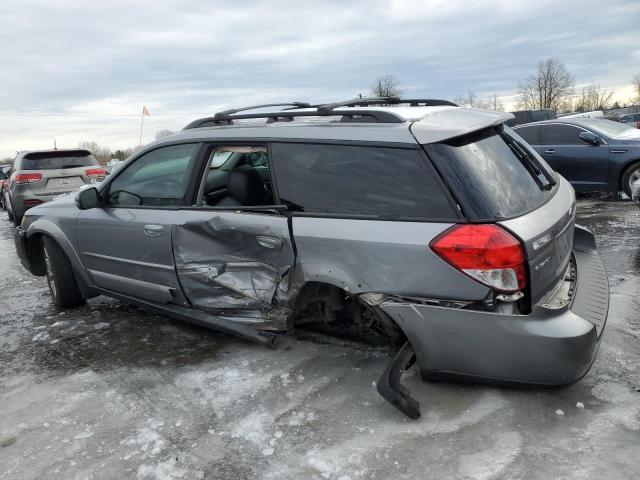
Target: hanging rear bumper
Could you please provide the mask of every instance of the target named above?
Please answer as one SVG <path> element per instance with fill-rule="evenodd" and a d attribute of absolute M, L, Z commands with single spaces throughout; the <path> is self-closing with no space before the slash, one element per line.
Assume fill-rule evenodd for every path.
<path fill-rule="evenodd" d="M 597 253 L 593 233 L 577 225 L 575 232 L 573 253 L 576 269 L 574 291 L 570 303 L 560 308 L 537 305 L 529 315 L 507 315 L 498 313 L 439 307 L 417 304 L 384 302 L 379 306 L 399 324 L 413 346 L 423 378 L 454 377 L 460 376 L 514 383 L 557 386 L 573 383 L 586 374 L 594 361 L 606 322 L 609 302 L 608 280 L 604 267 Z"/>

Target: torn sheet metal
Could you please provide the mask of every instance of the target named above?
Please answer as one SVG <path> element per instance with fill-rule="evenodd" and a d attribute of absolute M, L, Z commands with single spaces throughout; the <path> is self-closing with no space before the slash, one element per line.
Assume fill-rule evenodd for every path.
<path fill-rule="evenodd" d="M 187 211 L 180 214 L 182 223 L 174 227 L 173 238 L 174 254 L 178 277 L 186 296 L 195 308 L 212 311 L 222 316 L 245 323 L 264 324 L 265 328 L 286 328 L 286 317 L 290 310 L 279 301 L 287 296 L 289 287 L 288 274 L 294 264 L 294 254 L 286 217 L 243 212 Z"/>

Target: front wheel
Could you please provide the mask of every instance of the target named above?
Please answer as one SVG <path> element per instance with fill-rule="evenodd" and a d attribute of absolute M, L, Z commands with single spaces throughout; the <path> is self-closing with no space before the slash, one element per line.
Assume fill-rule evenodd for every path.
<path fill-rule="evenodd" d="M 624 173 L 622 179 L 622 188 L 624 192 L 630 199 L 634 199 L 633 196 L 634 184 L 638 182 L 636 197 L 640 194 L 640 162 L 634 164 L 627 168 Z"/>
<path fill-rule="evenodd" d="M 54 305 L 60 308 L 65 308 L 77 306 L 86 303 L 79 290 L 72 267 L 66 255 L 59 245 L 51 237 L 43 236 L 43 244 L 44 256 L 46 271 L 46 277 Z"/>

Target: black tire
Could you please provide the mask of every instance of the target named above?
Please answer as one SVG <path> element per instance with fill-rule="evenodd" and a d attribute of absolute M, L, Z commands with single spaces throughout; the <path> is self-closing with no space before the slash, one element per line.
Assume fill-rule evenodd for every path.
<path fill-rule="evenodd" d="M 22 216 L 20 216 L 12 215 L 12 217 L 11 219 L 16 227 L 20 226 L 20 225 L 22 221 Z"/>
<path fill-rule="evenodd" d="M 621 184 L 622 189 L 627 196 L 632 199 L 631 183 L 639 179 L 640 179 L 640 162 L 636 162 L 627 168 L 624 173 L 622 177 Z"/>
<path fill-rule="evenodd" d="M 79 291 L 72 267 L 67 257 L 59 245 L 49 237 L 43 236 L 43 246 L 47 283 L 48 283 L 54 305 L 60 308 L 68 308 L 84 304 L 85 300 Z"/>

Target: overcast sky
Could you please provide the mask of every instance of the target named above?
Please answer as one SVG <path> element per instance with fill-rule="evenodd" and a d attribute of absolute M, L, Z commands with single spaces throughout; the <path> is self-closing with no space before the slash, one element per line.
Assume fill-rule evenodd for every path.
<path fill-rule="evenodd" d="M 374 78 L 381 74 L 395 74 L 409 97 L 451 98 L 471 90 L 481 95 L 498 94 L 509 105 L 520 81 L 532 73 L 539 59 L 554 57 L 565 63 L 579 85 L 594 82 L 618 90 L 618 98 L 631 97 L 631 78 L 640 72 L 640 0 L 633 0 L 429 1 L 406 0 L 240 1 L 60 1 L 2 0 L 0 7 L 0 158 L 14 155 L 16 150 L 52 147 L 55 138 L 59 147 L 73 147 L 83 140 L 94 140 L 115 149 L 137 146 L 142 106 L 148 106 L 152 116 L 145 119 L 143 144 L 153 140 L 157 130 L 168 128 L 177 131 L 196 117 L 208 115 L 224 107 L 293 100 L 340 100 L 367 93 Z"/>

